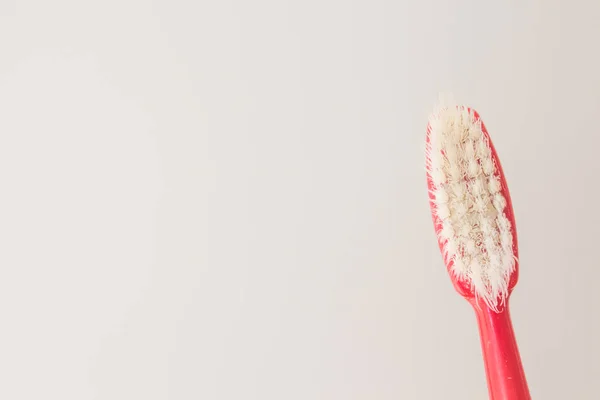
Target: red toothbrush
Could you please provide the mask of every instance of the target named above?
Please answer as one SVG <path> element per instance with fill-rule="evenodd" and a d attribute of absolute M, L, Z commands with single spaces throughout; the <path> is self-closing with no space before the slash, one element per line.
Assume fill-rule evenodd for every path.
<path fill-rule="evenodd" d="M 433 221 L 440 249 L 455 289 L 472 305 L 477 316 L 490 400 L 530 400 L 530 396 L 509 313 L 508 301 L 511 293 L 518 280 L 518 247 L 514 216 L 509 192 L 499 159 L 486 128 L 477 112 L 467 107 L 454 105 L 449 107 L 441 107 L 432 114 L 427 128 L 426 145 L 426 159 L 427 181 Z"/>

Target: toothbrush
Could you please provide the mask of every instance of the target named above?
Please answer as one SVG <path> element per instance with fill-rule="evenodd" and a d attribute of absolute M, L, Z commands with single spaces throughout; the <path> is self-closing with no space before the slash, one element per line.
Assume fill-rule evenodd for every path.
<path fill-rule="evenodd" d="M 517 236 L 511 199 L 499 159 L 486 128 L 477 112 L 469 107 L 452 105 L 447 107 L 440 106 L 430 117 L 426 137 L 426 166 L 431 212 L 440 250 L 455 289 L 472 305 L 477 318 L 490 400 L 531 400 L 510 317 L 508 299 L 518 280 L 518 253 Z"/>

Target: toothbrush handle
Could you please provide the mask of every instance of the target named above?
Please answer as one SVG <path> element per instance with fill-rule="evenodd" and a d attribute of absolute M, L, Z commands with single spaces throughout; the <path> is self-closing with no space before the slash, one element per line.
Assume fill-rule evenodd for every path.
<path fill-rule="evenodd" d="M 531 400 L 512 325 L 507 302 L 503 311 L 496 313 L 484 305 L 474 306 L 477 317 L 489 392 L 490 400 Z"/>

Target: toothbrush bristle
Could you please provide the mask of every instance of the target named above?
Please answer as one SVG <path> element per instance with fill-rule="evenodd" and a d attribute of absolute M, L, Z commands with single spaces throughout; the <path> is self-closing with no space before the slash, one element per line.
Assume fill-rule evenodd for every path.
<path fill-rule="evenodd" d="M 478 115 L 472 110 L 463 106 L 440 107 L 429 120 L 426 162 L 432 208 L 439 240 L 445 262 L 454 278 L 467 285 L 476 297 L 481 298 L 492 310 L 498 310 L 508 297 L 510 278 L 516 267 L 516 256 L 513 244 L 513 232 L 506 200 L 507 191 L 488 136 Z"/>

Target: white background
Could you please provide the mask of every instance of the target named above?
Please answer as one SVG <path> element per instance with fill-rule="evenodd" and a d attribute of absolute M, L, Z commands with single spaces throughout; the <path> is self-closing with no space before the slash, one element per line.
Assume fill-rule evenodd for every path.
<path fill-rule="evenodd" d="M 429 214 L 423 166 L 424 128 L 439 91 L 448 91 L 481 113 L 499 152 L 512 193 L 520 239 L 521 279 L 512 298 L 513 320 L 534 399 L 597 399 L 600 394 L 600 335 L 598 247 L 600 64 L 598 53 L 600 3 L 592 1 L 480 1 L 202 0 L 0 1 L 0 7 L 0 398 L 8 400 L 133 400 L 484 399 L 487 395 L 475 320 L 469 305 L 454 292 L 439 255 Z"/>

